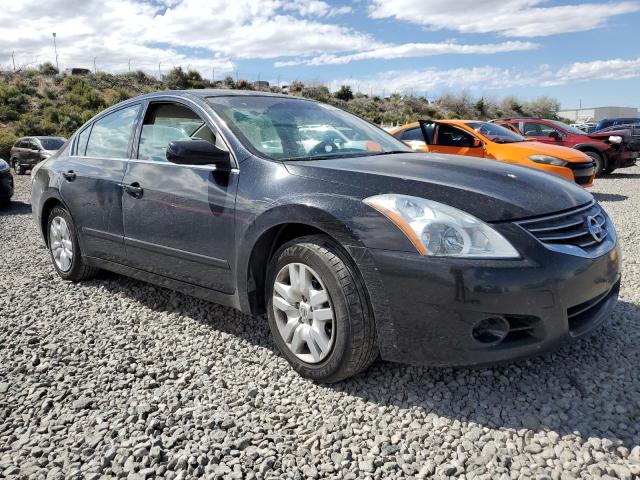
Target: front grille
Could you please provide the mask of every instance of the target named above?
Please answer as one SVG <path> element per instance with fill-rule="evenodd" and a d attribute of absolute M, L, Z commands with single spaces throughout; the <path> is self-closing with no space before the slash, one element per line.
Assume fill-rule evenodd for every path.
<path fill-rule="evenodd" d="M 589 162 L 575 163 L 568 163 L 566 166 L 572 170 L 581 170 L 595 167 L 595 165 L 593 161 Z"/>
<path fill-rule="evenodd" d="M 593 200 L 590 204 L 562 213 L 516 222 L 541 242 L 549 246 L 559 246 L 566 245 L 578 247 L 587 252 L 596 249 L 608 235 L 606 219 L 599 205 Z"/>

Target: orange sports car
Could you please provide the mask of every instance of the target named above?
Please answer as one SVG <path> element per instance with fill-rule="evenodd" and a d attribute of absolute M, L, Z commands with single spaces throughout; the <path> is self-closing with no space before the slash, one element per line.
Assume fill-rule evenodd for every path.
<path fill-rule="evenodd" d="M 403 126 L 389 132 L 410 146 L 415 150 L 419 151 L 480 157 L 527 166 L 545 171 L 575 182 L 584 187 L 593 185 L 595 173 L 593 161 L 588 155 L 574 149 L 530 141 L 513 131 L 489 122 L 470 120 L 421 120 Z"/>

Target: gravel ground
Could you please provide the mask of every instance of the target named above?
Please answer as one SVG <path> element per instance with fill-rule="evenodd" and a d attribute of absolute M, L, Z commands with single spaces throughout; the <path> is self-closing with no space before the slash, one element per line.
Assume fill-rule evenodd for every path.
<path fill-rule="evenodd" d="M 614 218 L 624 253 L 624 278 L 620 301 L 608 324 L 588 338 L 543 357 L 492 369 L 429 369 L 379 362 L 362 375 L 334 386 L 318 386 L 297 376 L 276 352 L 265 322 L 222 307 L 106 272 L 97 279 L 76 286 L 57 278 L 30 218 L 29 177 L 18 177 L 14 205 L 0 214 L 0 478 L 261 478 L 516 478 L 640 478 L 640 189 L 640 166 L 599 180 L 592 190 Z"/>

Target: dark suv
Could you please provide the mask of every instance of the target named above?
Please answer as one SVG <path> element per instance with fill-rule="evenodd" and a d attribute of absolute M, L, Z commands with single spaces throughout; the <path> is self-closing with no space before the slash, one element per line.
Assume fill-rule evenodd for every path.
<path fill-rule="evenodd" d="M 16 174 L 20 175 L 24 174 L 27 170 L 31 170 L 36 164 L 52 155 L 64 145 L 66 139 L 62 137 L 38 136 L 20 138 L 11 149 L 10 154 L 10 165 L 13 167 Z"/>
<path fill-rule="evenodd" d="M 588 134 L 583 131 L 556 120 L 531 118 L 510 118 L 508 119 L 493 120 L 496 124 L 508 125 L 517 129 L 523 135 L 541 142 L 573 148 L 582 151 L 593 159 L 596 165 L 596 175 L 611 173 L 618 168 L 634 166 L 638 155 L 638 143 L 630 134 L 628 129 L 614 130 L 601 133 Z"/>

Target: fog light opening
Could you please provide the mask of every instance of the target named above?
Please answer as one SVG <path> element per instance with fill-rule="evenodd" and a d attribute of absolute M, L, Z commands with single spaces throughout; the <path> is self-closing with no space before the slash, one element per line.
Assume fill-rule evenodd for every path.
<path fill-rule="evenodd" d="M 473 338 L 479 342 L 485 344 L 496 344 L 505 339 L 509 332 L 509 323 L 504 317 L 488 317 L 478 322 L 474 327 L 472 331 Z"/>

